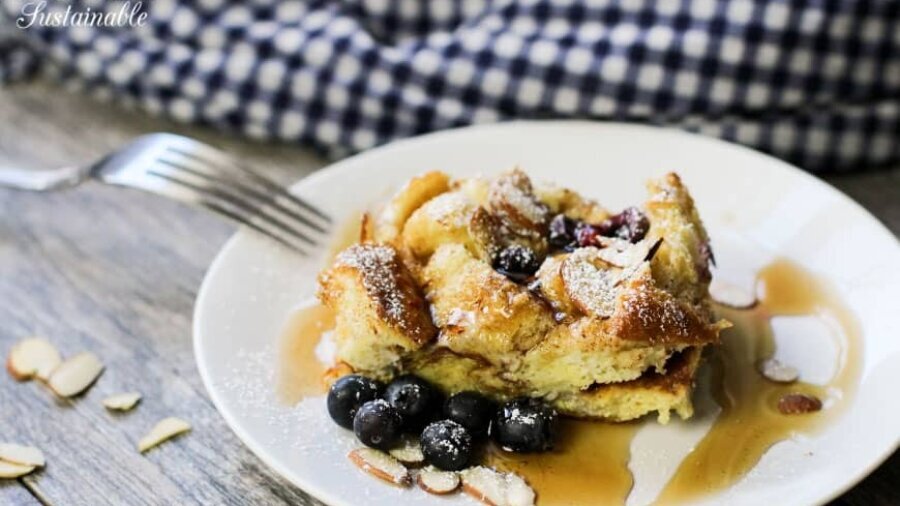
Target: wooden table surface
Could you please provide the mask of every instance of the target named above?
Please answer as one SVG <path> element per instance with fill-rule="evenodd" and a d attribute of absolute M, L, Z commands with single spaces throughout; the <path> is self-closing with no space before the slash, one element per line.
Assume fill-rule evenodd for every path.
<path fill-rule="evenodd" d="M 32 444 L 43 449 L 49 461 L 46 469 L 18 480 L 0 480 L 0 504 L 104 505 L 186 504 L 318 504 L 269 469 L 243 446 L 215 410 L 204 389 L 194 363 L 191 335 L 193 301 L 205 270 L 234 227 L 207 213 L 137 192 L 88 183 L 76 190 L 42 195 L 0 190 L 0 356 L 22 337 L 35 334 L 49 337 L 67 356 L 83 350 L 95 351 L 107 366 L 102 378 L 85 396 L 73 401 L 60 401 L 38 383 L 17 383 L 5 374 L 0 375 L 0 440 Z M 201 128 L 180 126 L 36 82 L 0 89 L 0 159 L 31 167 L 49 167 L 89 160 L 146 131 L 175 131 L 226 147 L 285 183 L 301 178 L 327 163 L 303 148 L 247 141 Z M 891 170 L 831 177 L 827 180 L 856 199 L 898 235 L 900 231 L 900 168 Z M 834 503 L 842 505 L 900 505 L 900 455 L 896 454 L 869 477 Z M 193 432 L 141 456 L 134 444 L 159 418 L 176 415 L 193 422 Z M 145 398 L 134 412 L 111 416 L 99 403 L 105 395 L 130 390 L 140 390 Z"/>

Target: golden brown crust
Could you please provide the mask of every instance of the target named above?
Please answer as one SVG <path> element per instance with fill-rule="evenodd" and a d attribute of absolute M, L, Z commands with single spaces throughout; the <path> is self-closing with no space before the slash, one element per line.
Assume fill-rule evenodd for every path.
<path fill-rule="evenodd" d="M 551 184 L 535 185 L 534 191 L 539 200 L 545 204 L 553 215 L 561 213 L 573 219 L 585 221 L 591 223 L 598 223 L 609 217 L 610 213 L 597 202 L 583 197 L 573 190 Z"/>
<path fill-rule="evenodd" d="M 640 391 L 651 389 L 671 393 L 677 393 L 692 388 L 696 368 L 699 364 L 702 347 L 692 347 L 673 354 L 666 363 L 664 374 L 655 370 L 648 371 L 638 378 L 632 381 L 624 383 L 603 385 L 597 384 L 588 389 L 588 393 L 596 393 L 606 390 L 614 389 Z"/>
<path fill-rule="evenodd" d="M 491 182 L 488 191 L 487 210 L 499 220 L 500 228 L 498 235 L 501 245 L 518 244 L 526 245 L 542 257 L 548 248 L 546 237 L 550 216 L 548 207 L 535 196 L 530 179 L 519 168 L 500 174 Z"/>
<path fill-rule="evenodd" d="M 507 355 L 523 353 L 537 344 L 553 324 L 552 312 L 524 287 L 511 281 L 471 255 L 460 245 L 444 245 L 434 254 L 425 269 L 424 274 L 428 299 L 431 303 L 432 315 L 437 326 L 441 328 L 439 343 L 460 354 L 481 356 L 492 363 L 502 363 L 508 359 Z"/>
<path fill-rule="evenodd" d="M 513 228 L 527 234 L 544 235 L 549 217 L 549 210 L 546 205 L 538 200 L 534 193 L 530 179 L 520 169 L 516 169 L 500 175 L 492 182 L 489 188 L 488 199 L 490 209 L 499 216 Z"/>
<path fill-rule="evenodd" d="M 548 223 L 553 212 L 595 221 L 609 217 L 605 209 L 567 189 L 536 190 L 526 175 L 517 169 L 491 179 L 475 178 L 449 182 L 434 174 L 409 185 L 389 203 L 387 215 L 374 218 L 375 223 L 391 223 L 389 244 L 366 243 L 349 248 L 320 279 L 320 298 L 337 311 L 338 357 L 356 371 L 386 379 L 399 372 L 416 372 L 448 391 L 476 389 L 499 399 L 517 395 L 545 396 L 564 414 L 624 421 L 658 410 L 661 422 L 668 419 L 670 411 L 690 417 L 690 383 L 703 346 L 716 343 L 727 322 L 715 320 L 710 309 L 707 286 L 708 240 L 692 200 L 677 175 L 671 174 L 649 185 L 651 196 L 644 208 L 651 226 L 646 238 L 634 244 L 622 239 L 604 238 L 596 246 L 548 256 Z M 532 283 L 516 283 L 492 267 L 498 251 L 511 244 L 528 245 L 543 263 Z"/>
<path fill-rule="evenodd" d="M 367 243 L 352 246 L 338 254 L 333 266 L 320 277 L 320 297 L 322 302 L 338 311 L 343 310 L 335 304 L 335 294 L 330 281 L 344 273 L 358 277 L 368 296 L 377 315 L 378 319 L 401 331 L 414 342 L 420 345 L 432 340 L 437 332 L 429 315 L 428 306 L 419 287 L 393 247 L 387 245 Z"/>
<path fill-rule="evenodd" d="M 403 248 L 408 251 L 414 259 L 421 263 L 426 263 L 435 250 L 444 244 L 462 244 L 471 254 L 488 263 L 496 252 L 499 226 L 497 219 L 460 192 L 450 192 L 438 196 L 425 203 L 411 214 L 404 226 L 399 240 Z"/>
<path fill-rule="evenodd" d="M 711 278 L 709 268 L 711 253 L 708 237 L 692 198 L 677 174 L 669 173 L 660 179 L 650 181 L 647 186 L 650 196 L 645 205 L 645 210 L 652 225 L 648 236 L 654 238 L 662 238 L 664 241 L 651 262 L 654 278 L 660 286 L 677 297 L 688 300 L 695 304 L 702 305 L 708 300 L 708 285 Z"/>
<path fill-rule="evenodd" d="M 609 323 L 608 332 L 626 341 L 634 341 L 654 345 L 691 345 L 715 343 L 722 328 L 720 323 L 710 324 L 690 305 L 677 299 L 667 292 L 656 287 L 652 278 L 648 274 L 630 279 L 622 289 L 618 298 L 615 312 Z"/>
<path fill-rule="evenodd" d="M 374 225 L 374 239 L 379 242 L 392 242 L 397 238 L 407 220 L 414 211 L 436 196 L 449 190 L 449 178 L 445 173 L 437 171 L 431 171 L 411 179 L 393 196 L 379 213 Z"/>

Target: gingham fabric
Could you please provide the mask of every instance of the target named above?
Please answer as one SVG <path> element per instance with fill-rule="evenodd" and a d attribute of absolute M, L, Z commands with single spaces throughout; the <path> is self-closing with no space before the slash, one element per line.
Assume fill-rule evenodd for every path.
<path fill-rule="evenodd" d="M 344 0 L 296 1 L 148 0 L 149 18 L 145 27 L 39 27 L 9 30 L 18 40 L 0 42 L 0 74 L 9 79 L 35 68 L 104 97 L 187 122 L 197 122 L 239 131 L 251 137 L 306 143 L 340 156 L 406 136 L 463 125 L 519 118 L 575 117 L 677 126 L 745 144 L 817 171 L 870 167 L 900 162 L 900 1 L 650 0 L 594 1 L 550 0 Z M 115 9 L 119 3 L 48 0 L 48 8 Z M 11 27 L 27 0 L 3 0 Z"/>

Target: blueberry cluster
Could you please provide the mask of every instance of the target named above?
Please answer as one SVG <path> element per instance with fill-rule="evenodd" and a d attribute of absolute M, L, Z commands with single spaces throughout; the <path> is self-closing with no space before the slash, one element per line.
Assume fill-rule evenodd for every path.
<path fill-rule="evenodd" d="M 619 214 L 613 215 L 599 223 L 595 224 L 573 219 L 561 214 L 556 215 L 549 224 L 548 242 L 552 251 L 572 251 L 578 248 L 601 245 L 598 241 L 598 237 L 613 237 L 635 243 L 643 239 L 649 230 L 650 224 L 645 214 L 636 207 L 628 207 Z M 493 269 L 518 283 L 524 283 L 533 277 L 540 267 L 542 260 L 531 248 L 516 243 L 505 248 L 494 258 Z"/>
<path fill-rule="evenodd" d="M 576 221 L 562 214 L 555 216 L 550 223 L 548 240 L 552 248 L 570 251 L 580 247 L 597 246 L 597 236 L 614 237 L 635 243 L 643 239 L 649 230 L 650 224 L 645 214 L 637 208 L 629 207 L 620 213 L 609 217 L 598 224 L 592 224 L 582 221 Z"/>
<path fill-rule="evenodd" d="M 403 433 L 419 434 L 422 452 L 427 463 L 444 470 L 461 470 L 469 465 L 475 452 L 476 443 L 492 438 L 503 450 L 515 452 L 542 452 L 553 448 L 558 416 L 555 410 L 539 400 L 527 398 L 515 399 L 500 406 L 476 392 L 461 392 L 446 398 L 432 385 L 423 379 L 412 375 L 400 376 L 385 386 L 379 381 L 359 375 L 349 375 L 341 378 L 332 385 L 327 400 L 328 412 L 337 425 L 353 430 L 359 441 L 368 446 L 387 451 L 397 445 Z"/>

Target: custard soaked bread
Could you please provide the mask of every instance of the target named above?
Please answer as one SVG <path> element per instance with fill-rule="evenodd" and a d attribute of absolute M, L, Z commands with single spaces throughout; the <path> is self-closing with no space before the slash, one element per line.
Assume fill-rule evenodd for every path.
<path fill-rule="evenodd" d="M 453 181 L 443 173 L 431 172 L 413 179 L 374 216 L 370 237 L 340 253 L 331 267 L 320 275 L 320 300 L 336 312 L 335 342 L 341 367 L 386 380 L 402 372 L 415 372 L 449 393 L 472 389 L 501 400 L 522 395 L 542 397 L 566 415 L 624 421 L 657 411 L 659 420 L 666 423 L 672 410 L 685 419 L 693 414 L 690 396 L 703 347 L 718 342 L 719 332 L 730 324 L 713 316 L 708 295 L 710 250 L 707 237 L 692 200 L 675 173 L 648 184 L 650 196 L 644 206 L 614 214 L 570 190 L 549 186 L 536 188 L 524 173 L 515 169 L 492 179 L 474 178 Z"/>

